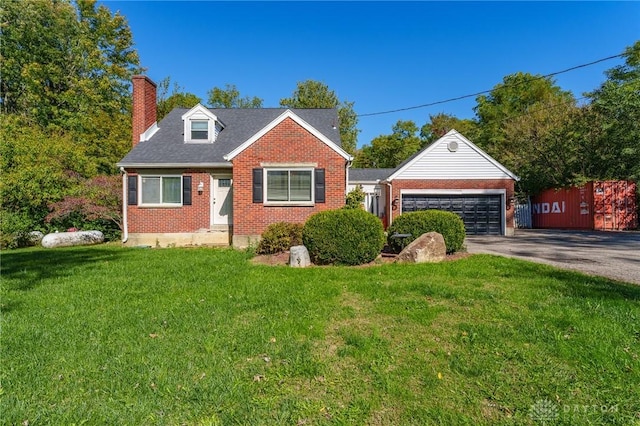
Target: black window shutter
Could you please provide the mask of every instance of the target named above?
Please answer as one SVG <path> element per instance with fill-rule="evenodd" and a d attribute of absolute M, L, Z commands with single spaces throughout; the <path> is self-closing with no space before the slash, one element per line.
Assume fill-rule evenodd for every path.
<path fill-rule="evenodd" d="M 325 169 L 315 169 L 315 203 L 325 203 Z"/>
<path fill-rule="evenodd" d="M 192 180 L 191 176 L 183 176 L 183 205 L 192 205 Z"/>
<path fill-rule="evenodd" d="M 253 203 L 263 203 L 263 170 L 260 168 L 254 168 L 253 171 Z"/>
<path fill-rule="evenodd" d="M 128 199 L 127 204 L 130 205 L 137 205 L 137 187 L 138 177 L 136 176 L 128 176 Z"/>

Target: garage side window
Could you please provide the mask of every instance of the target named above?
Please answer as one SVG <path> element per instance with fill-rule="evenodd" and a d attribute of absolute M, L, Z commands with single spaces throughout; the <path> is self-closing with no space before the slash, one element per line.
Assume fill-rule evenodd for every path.
<path fill-rule="evenodd" d="M 140 179 L 141 196 L 140 205 L 157 205 L 178 206 L 182 205 L 182 176 L 141 176 Z"/>

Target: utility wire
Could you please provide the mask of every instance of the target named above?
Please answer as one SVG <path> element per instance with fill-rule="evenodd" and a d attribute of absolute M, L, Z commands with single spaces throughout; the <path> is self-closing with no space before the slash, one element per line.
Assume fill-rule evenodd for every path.
<path fill-rule="evenodd" d="M 578 104 L 579 101 L 589 98 L 586 96 L 582 96 L 584 97 L 574 98 L 563 102 L 555 103 L 550 105 L 534 108 L 536 109 L 527 110 L 521 113 L 507 116 L 497 120 L 500 123 L 508 122 L 516 119 L 522 117 L 526 116 L 531 115 L 538 112 L 549 110 L 561 107 L 567 105 Z"/>
<path fill-rule="evenodd" d="M 423 108 L 460 100 L 473 97 L 476 97 L 480 95 L 489 93 L 495 89 L 490 89 L 479 92 L 447 99 L 424 104 L 391 110 L 362 114 L 358 114 L 357 117 L 364 117 L 388 114 L 392 113 L 405 111 Z M 624 56 L 624 52 L 619 54 L 614 55 L 596 60 L 588 63 L 582 64 L 559 71 L 540 76 L 535 76 L 529 81 L 548 78 L 557 75 L 593 65 L 606 61 Z M 516 86 L 517 84 L 511 85 Z"/>

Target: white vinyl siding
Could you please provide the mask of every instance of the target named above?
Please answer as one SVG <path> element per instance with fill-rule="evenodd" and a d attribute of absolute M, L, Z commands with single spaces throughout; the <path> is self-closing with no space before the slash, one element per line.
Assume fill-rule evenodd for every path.
<path fill-rule="evenodd" d="M 434 146 L 422 153 L 405 169 L 395 176 L 395 179 L 513 179 L 508 174 L 477 150 L 465 142 L 464 138 L 459 138 L 454 135 L 448 135 L 436 142 Z M 457 150 L 453 152 L 449 150 L 448 145 L 452 140 L 458 143 Z"/>
<path fill-rule="evenodd" d="M 179 206 L 182 204 L 182 176 L 140 176 L 140 206 L 158 205 Z"/>

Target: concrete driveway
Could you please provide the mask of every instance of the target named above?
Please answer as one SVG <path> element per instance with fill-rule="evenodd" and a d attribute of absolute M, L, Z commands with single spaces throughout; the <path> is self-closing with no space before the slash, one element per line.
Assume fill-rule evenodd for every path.
<path fill-rule="evenodd" d="M 617 280 L 640 284 L 640 232 L 607 232 L 518 229 L 513 237 L 489 236 L 468 236 L 465 242 L 469 253 L 484 253 L 507 256 L 552 265 L 560 268 L 577 270 L 588 274 L 603 276 Z"/>

